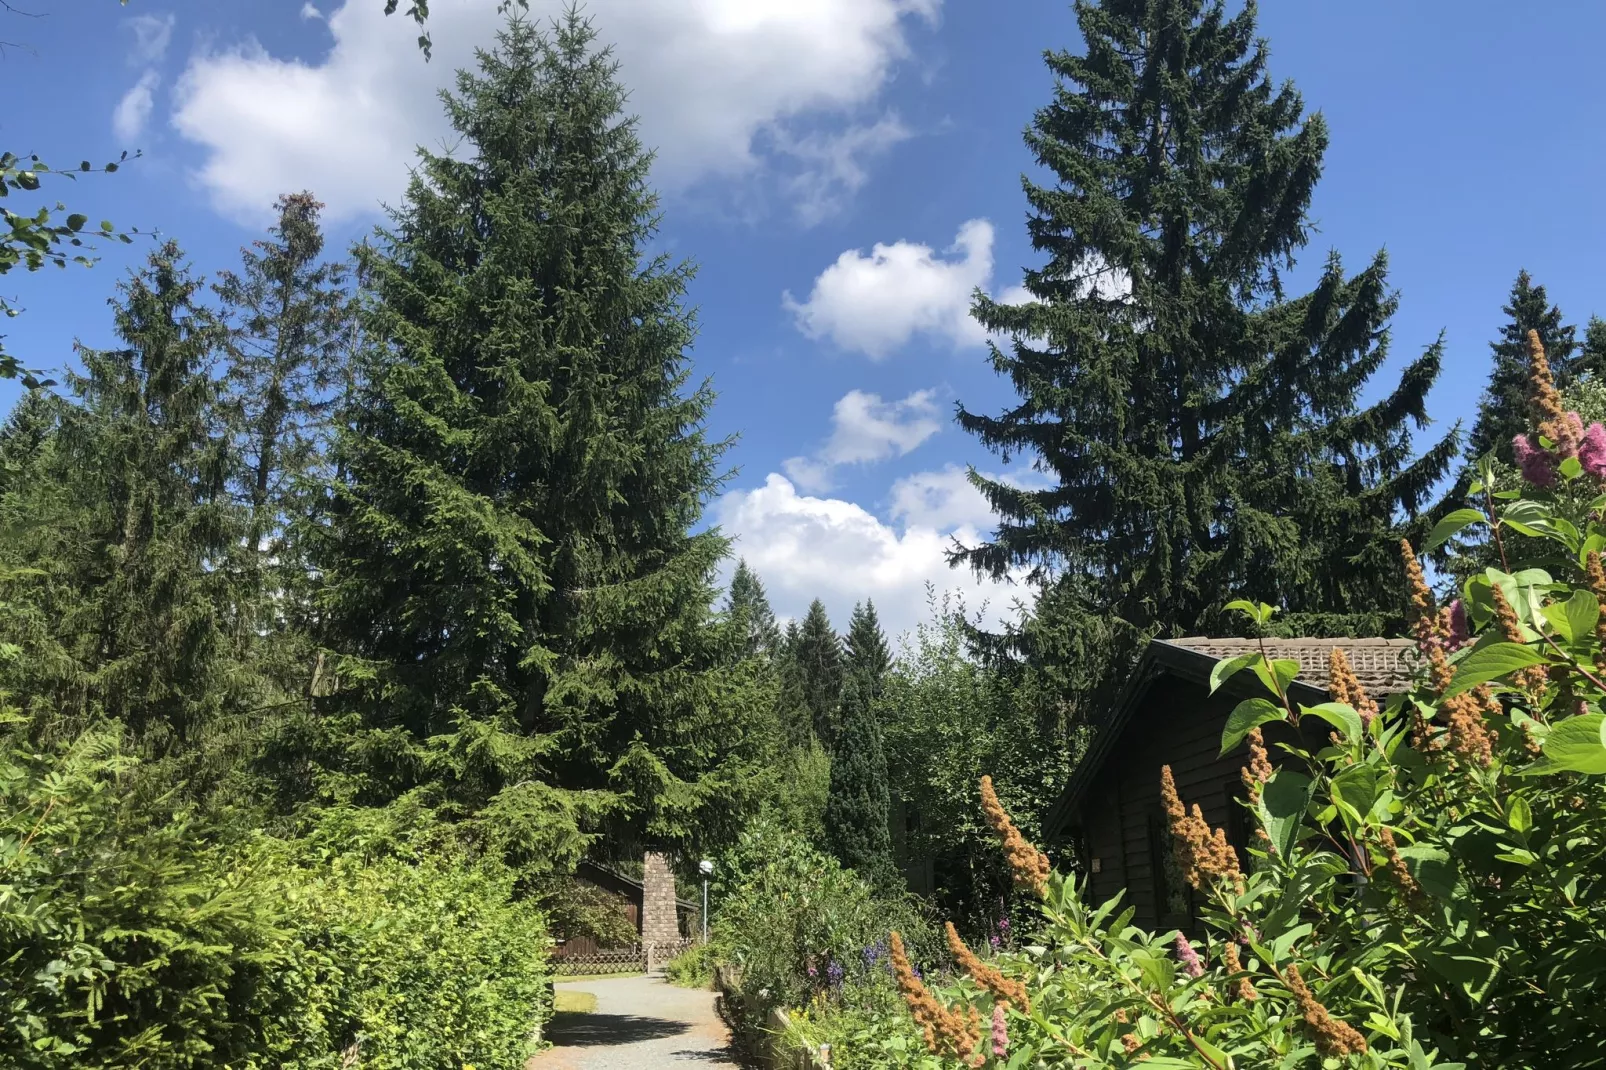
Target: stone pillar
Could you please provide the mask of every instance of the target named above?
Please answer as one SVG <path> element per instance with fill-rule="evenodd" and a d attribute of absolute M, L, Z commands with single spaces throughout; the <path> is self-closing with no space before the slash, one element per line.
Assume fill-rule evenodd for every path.
<path fill-rule="evenodd" d="M 671 953 L 658 954 L 658 947 L 666 947 L 679 943 L 680 937 L 676 905 L 676 885 L 667 854 L 656 851 L 647 851 L 644 858 L 643 881 L 643 897 L 641 917 L 642 939 L 648 972 L 661 968 Z"/>

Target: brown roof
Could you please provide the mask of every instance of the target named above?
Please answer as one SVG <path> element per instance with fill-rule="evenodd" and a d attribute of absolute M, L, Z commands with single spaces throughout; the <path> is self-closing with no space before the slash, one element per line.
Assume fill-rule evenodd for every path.
<path fill-rule="evenodd" d="M 1297 660 L 1300 665 L 1300 680 L 1324 690 L 1327 686 L 1331 653 L 1334 648 L 1342 648 L 1363 687 L 1376 699 L 1406 690 L 1412 682 L 1417 660 L 1414 642 L 1404 639 L 1364 638 L 1270 638 L 1266 639 L 1187 637 L 1169 640 L 1170 644 L 1207 654 L 1219 660 L 1233 657 L 1259 648 L 1263 642 L 1270 657 Z"/>

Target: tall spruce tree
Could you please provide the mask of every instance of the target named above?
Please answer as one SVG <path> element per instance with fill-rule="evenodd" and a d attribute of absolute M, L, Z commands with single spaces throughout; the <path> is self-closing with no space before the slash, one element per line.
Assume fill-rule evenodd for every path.
<path fill-rule="evenodd" d="M 644 837 L 689 848 L 740 823 L 749 771 L 740 712 L 724 701 L 712 612 L 714 568 L 728 547 L 716 530 L 691 534 L 706 500 L 720 487 L 723 444 L 708 441 L 702 426 L 714 396 L 707 384 L 685 391 L 694 323 L 683 298 L 691 267 L 648 252 L 658 218 L 649 165 L 608 52 L 595 47 L 591 26 L 571 11 L 548 36 L 514 19 L 445 101 L 460 147 L 450 156 L 425 152 L 402 206 L 364 268 L 376 299 L 363 327 L 370 344 L 359 389 L 336 444 L 342 471 L 324 563 L 336 640 L 376 675 L 366 715 L 378 738 L 405 740 L 405 758 L 387 764 L 396 791 L 420 776 L 442 783 L 508 845 L 550 865 L 574 858 L 597 828 L 621 851 Z"/>
<path fill-rule="evenodd" d="M 855 604 L 844 644 L 846 673 L 857 678 L 871 701 L 881 695 L 886 675 L 891 666 L 891 654 L 872 601 Z"/>
<path fill-rule="evenodd" d="M 738 561 L 727 593 L 726 616 L 739 629 L 741 657 L 751 657 L 760 655 L 773 656 L 781 650 L 782 636 L 760 578 L 748 566 L 744 558 Z"/>
<path fill-rule="evenodd" d="M 1500 461 L 1512 463 L 1512 438 L 1530 429 L 1527 337 L 1530 330 L 1538 331 L 1558 385 L 1564 387 L 1574 379 L 1574 363 L 1580 353 L 1575 327 L 1564 323 L 1560 308 L 1550 303 L 1544 287 L 1534 284 L 1527 270 L 1518 274 L 1506 305 L 1501 309 L 1509 318 L 1491 346 L 1493 364 L 1465 450 L 1465 462 L 1470 467 L 1491 450 Z"/>
<path fill-rule="evenodd" d="M 841 642 L 830 621 L 822 601 L 814 599 L 791 644 L 791 655 L 796 664 L 805 706 L 808 711 L 816 737 L 828 748 L 834 747 L 844 676 Z"/>
<path fill-rule="evenodd" d="M 214 315 L 197 302 L 202 283 L 188 271 L 178 246 L 168 242 L 152 254 L 146 267 L 121 285 L 113 309 L 121 349 L 77 349 L 84 371 L 67 376 L 75 404 L 61 406 L 49 443 L 27 482 L 9 489 L 3 503 L 11 561 L 38 570 L 39 580 L 28 594 L 39 628 L 29 662 L 43 675 L 30 689 L 70 715 L 100 712 L 119 718 L 154 753 L 172 753 L 196 746 L 207 729 L 241 697 L 246 681 L 235 659 L 236 620 L 245 601 L 230 561 L 243 533 L 242 517 L 227 491 L 230 457 L 213 368 L 225 335 Z"/>
<path fill-rule="evenodd" d="M 1086 53 L 1050 52 L 1046 59 L 1058 82 L 1053 102 L 1036 113 L 1026 143 L 1055 181 L 1024 180 L 1032 245 L 1047 261 L 1025 277 L 1029 300 L 1009 305 L 978 294 L 973 311 L 981 326 L 1011 339 L 1007 352 L 993 345 L 990 362 L 1014 384 L 1020 402 L 995 417 L 960 408 L 959 423 L 1005 459 L 1024 454 L 1052 481 L 1042 490 L 971 475 L 1001 519 L 992 541 L 954 553 L 952 560 L 996 577 L 1022 569 L 1043 589 L 1037 621 L 1015 645 L 1079 662 L 1064 681 L 1073 692 L 1122 675 L 1124 659 L 1146 635 L 1197 632 L 1229 597 L 1252 597 L 1299 610 L 1306 627 L 1394 608 L 1399 593 L 1390 572 L 1379 573 L 1369 551 L 1386 546 L 1399 516 L 1416 510 L 1457 449 L 1453 435 L 1413 461 L 1407 425 L 1425 423 L 1424 398 L 1440 367 L 1438 345 L 1407 365 L 1397 388 L 1371 407 L 1357 408 L 1358 393 L 1386 359 L 1386 322 L 1394 307 L 1381 254 L 1354 277 L 1332 255 L 1313 293 L 1289 300 L 1280 274 L 1308 239 L 1307 211 L 1328 137 L 1321 117 L 1307 116 L 1292 84 L 1272 85 L 1252 3 L 1230 17 L 1221 3 L 1202 0 L 1082 0 L 1075 7 Z"/>
<path fill-rule="evenodd" d="M 877 884 L 889 885 L 894 871 L 888 820 L 890 804 L 884 743 L 863 680 L 856 674 L 850 674 L 843 685 L 838 743 L 832 762 L 825 812 L 825 830 L 829 848 L 842 863 Z"/>

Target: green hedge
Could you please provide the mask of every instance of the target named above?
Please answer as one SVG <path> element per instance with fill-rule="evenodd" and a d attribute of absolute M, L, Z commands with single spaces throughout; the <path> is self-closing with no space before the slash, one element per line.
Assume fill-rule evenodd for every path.
<path fill-rule="evenodd" d="M 546 929 L 540 912 L 514 898 L 511 873 L 438 842 L 412 851 L 385 848 L 355 810 L 330 811 L 303 839 L 226 838 L 225 830 L 170 805 L 133 807 L 125 799 L 134 761 L 119 752 L 114 731 L 91 732 L 60 751 L 35 751 L 15 732 L 0 740 L 0 1066 L 32 1068 L 337 1067 L 354 1044 L 365 1069 L 460 1070 L 463 1065 L 514 1070 L 532 1050 L 531 1036 L 548 1014 Z"/>

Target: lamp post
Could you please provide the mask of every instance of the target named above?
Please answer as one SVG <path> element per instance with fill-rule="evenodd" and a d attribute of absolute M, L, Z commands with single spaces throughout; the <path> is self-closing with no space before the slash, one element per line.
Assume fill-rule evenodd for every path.
<path fill-rule="evenodd" d="M 703 944 L 708 943 L 708 882 L 714 867 L 712 861 L 706 859 L 699 862 L 699 870 L 703 878 L 703 897 L 702 914 Z"/>

